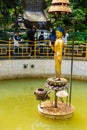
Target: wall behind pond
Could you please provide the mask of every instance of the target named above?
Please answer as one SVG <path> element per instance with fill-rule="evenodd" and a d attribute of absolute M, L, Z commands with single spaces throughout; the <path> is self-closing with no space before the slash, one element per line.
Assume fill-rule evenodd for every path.
<path fill-rule="evenodd" d="M 46 77 L 55 76 L 55 67 L 54 60 L 52 59 L 48 60 L 50 59 L 38 59 L 34 60 L 30 59 L 28 60 L 1 60 L 0 63 L 0 79 L 18 78 L 29 77 Z M 86 79 L 87 79 L 87 62 L 85 61 L 73 61 L 73 78 Z M 62 65 L 62 76 L 65 77 L 69 78 L 71 73 L 71 61 L 69 60 L 63 60 Z"/>

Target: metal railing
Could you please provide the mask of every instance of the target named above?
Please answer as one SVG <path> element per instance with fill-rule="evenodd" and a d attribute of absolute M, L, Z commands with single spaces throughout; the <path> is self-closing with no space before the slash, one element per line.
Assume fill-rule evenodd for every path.
<path fill-rule="evenodd" d="M 51 49 L 49 45 L 49 40 L 45 40 L 41 41 L 35 40 L 35 42 L 29 41 L 26 40 L 20 43 L 20 45 L 21 46 L 15 47 L 13 41 L 11 40 L 8 41 L 0 40 L 0 59 L 38 59 L 36 58 L 40 59 L 39 58 L 49 59 L 53 58 L 54 54 L 54 53 Z M 84 43 L 78 45 L 74 45 L 74 49 L 73 53 L 74 59 L 76 59 L 87 60 L 87 43 L 82 44 Z M 63 58 L 71 58 L 72 54 L 72 45 L 68 45 L 64 48 L 63 53 Z"/>

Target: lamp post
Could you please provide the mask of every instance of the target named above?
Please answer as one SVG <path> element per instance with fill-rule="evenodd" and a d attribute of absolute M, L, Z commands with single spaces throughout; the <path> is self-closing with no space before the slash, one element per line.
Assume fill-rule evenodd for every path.
<path fill-rule="evenodd" d="M 75 26 L 75 20 L 73 20 L 73 27 L 72 40 L 72 49 L 71 62 L 71 70 L 70 83 L 70 91 L 69 102 L 69 106 L 71 106 L 71 102 L 72 90 L 72 80 L 73 68 L 73 57 L 74 45 L 74 40 L 75 28 L 74 30 Z"/>

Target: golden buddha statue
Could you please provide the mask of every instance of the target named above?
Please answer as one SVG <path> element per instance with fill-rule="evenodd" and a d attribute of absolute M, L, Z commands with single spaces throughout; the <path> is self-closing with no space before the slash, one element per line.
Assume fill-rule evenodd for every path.
<path fill-rule="evenodd" d="M 54 55 L 55 64 L 55 68 L 56 78 L 57 76 L 60 80 L 61 76 L 61 70 L 62 56 L 62 52 L 64 45 L 64 40 L 63 42 L 62 37 L 64 33 L 64 31 L 62 27 L 58 27 L 56 31 L 56 40 L 54 44 L 54 46 L 53 46 L 50 41 L 50 46 L 52 50 L 53 50 L 55 54 Z"/>

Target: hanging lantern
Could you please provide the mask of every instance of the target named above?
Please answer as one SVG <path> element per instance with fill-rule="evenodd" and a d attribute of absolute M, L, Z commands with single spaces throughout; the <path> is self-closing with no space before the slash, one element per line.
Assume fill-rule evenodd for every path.
<path fill-rule="evenodd" d="M 70 7 L 69 6 L 70 4 L 68 0 L 53 0 L 48 12 L 50 13 L 57 14 L 67 14 L 72 12 Z"/>

